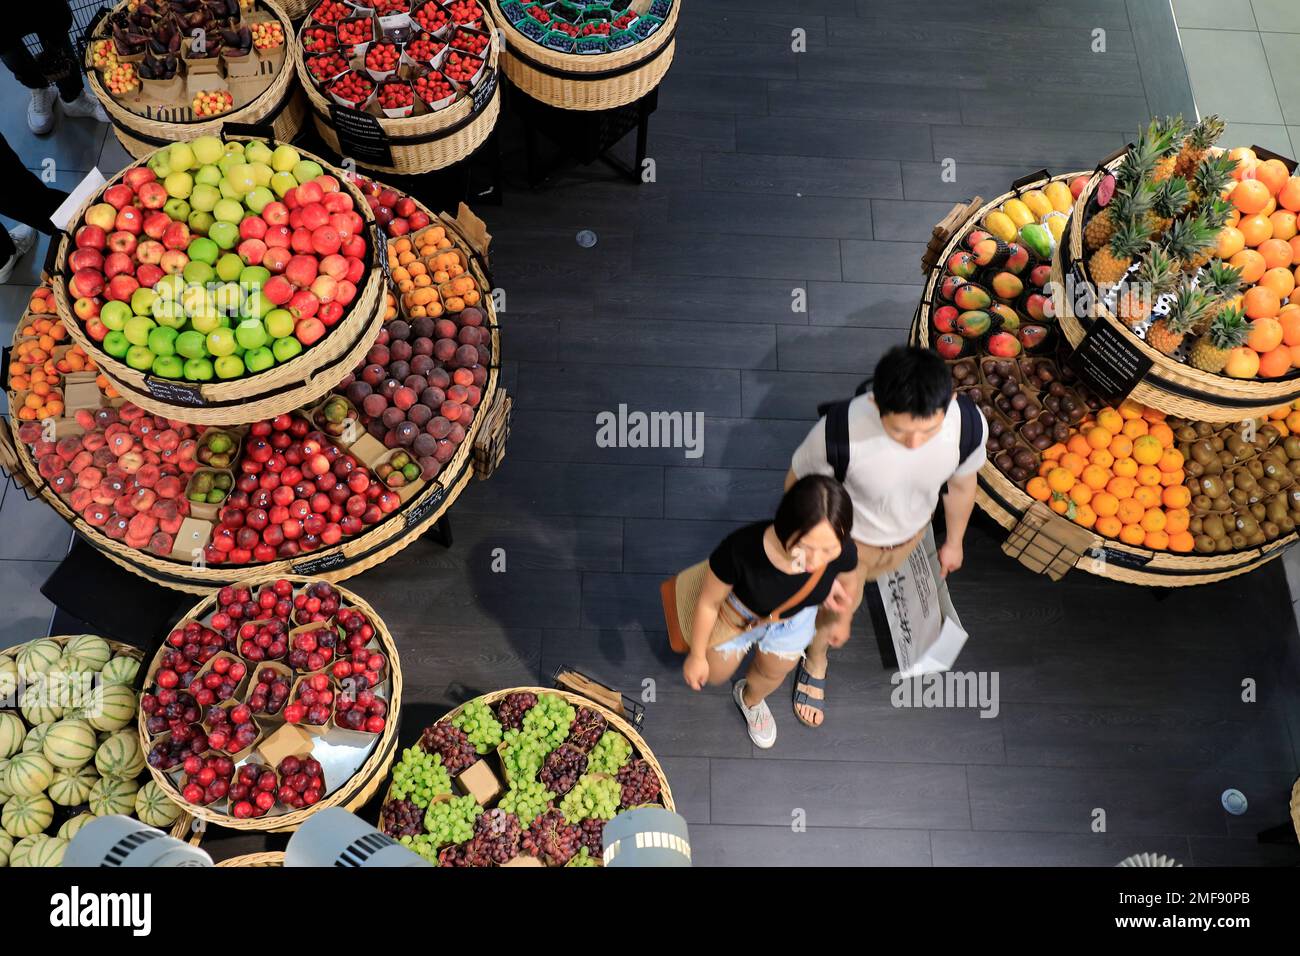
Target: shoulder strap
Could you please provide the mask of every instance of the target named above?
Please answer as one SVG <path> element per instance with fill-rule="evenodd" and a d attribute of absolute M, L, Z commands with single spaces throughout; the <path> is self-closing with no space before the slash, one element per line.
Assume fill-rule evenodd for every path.
<path fill-rule="evenodd" d="M 843 483 L 847 474 L 850 458 L 849 415 L 850 400 L 844 400 L 827 405 L 825 412 L 825 435 L 826 457 L 837 481 Z"/>
<path fill-rule="evenodd" d="M 809 596 L 816 587 L 825 570 L 826 564 L 811 574 L 803 586 L 792 596 L 772 611 L 767 620 L 775 621 L 787 610 L 796 606 Z"/>
<path fill-rule="evenodd" d="M 957 403 L 960 414 L 959 466 L 964 463 L 979 446 L 983 432 L 980 412 L 973 399 L 967 393 L 958 393 L 957 398 Z"/>

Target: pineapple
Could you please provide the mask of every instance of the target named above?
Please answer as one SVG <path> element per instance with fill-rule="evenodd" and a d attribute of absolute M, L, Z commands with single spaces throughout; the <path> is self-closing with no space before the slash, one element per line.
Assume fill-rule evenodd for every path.
<path fill-rule="evenodd" d="M 1149 242 L 1133 281 L 1124 284 L 1117 299 L 1116 308 L 1117 317 L 1132 329 L 1149 317 L 1156 301 L 1163 295 L 1173 290 L 1181 274 L 1181 264 L 1173 259 L 1155 242 Z"/>
<path fill-rule="evenodd" d="M 1190 202 L 1190 192 L 1187 180 L 1181 177 L 1172 177 L 1160 182 L 1155 191 L 1150 222 L 1153 228 L 1153 233 L 1160 235 L 1169 229 L 1174 219 L 1186 209 Z"/>
<path fill-rule="evenodd" d="M 1171 146 L 1175 137 L 1173 130 L 1163 128 L 1160 120 L 1153 120 L 1146 129 L 1139 129 L 1135 144 L 1126 152 L 1116 172 L 1116 189 L 1127 189 L 1131 191 L 1141 184 L 1151 181 L 1156 170 L 1159 159 Z"/>
<path fill-rule="evenodd" d="M 1224 132 L 1225 123 L 1218 115 L 1211 115 L 1203 119 L 1194 126 L 1184 140 L 1174 168 L 1174 174 L 1189 178 L 1206 157 L 1208 151 Z"/>
<path fill-rule="evenodd" d="M 1227 203 L 1215 199 L 1201 207 L 1194 216 L 1173 223 L 1163 240 L 1164 247 L 1170 255 L 1182 261 L 1184 271 L 1192 275 L 1211 260 L 1217 247 L 1218 235 L 1226 222 L 1231 208 Z"/>
<path fill-rule="evenodd" d="M 1190 351 L 1189 361 L 1192 366 L 1205 372 L 1218 373 L 1222 371 L 1232 350 L 1244 345 L 1250 328 L 1240 309 L 1229 306 L 1221 310 L 1211 323 L 1207 332 L 1195 341 Z"/>
<path fill-rule="evenodd" d="M 1108 287 L 1122 280 L 1136 256 L 1140 254 L 1149 239 L 1150 233 L 1144 217 L 1122 221 L 1108 243 L 1094 253 L 1089 260 L 1089 270 L 1092 280 L 1100 287 Z"/>
<path fill-rule="evenodd" d="M 1203 335 L 1214 320 L 1240 291 L 1242 269 L 1231 266 L 1216 258 L 1210 261 L 1200 279 L 1198 286 L 1211 302 L 1198 326 L 1193 328 L 1192 334 Z"/>
<path fill-rule="evenodd" d="M 1148 345 L 1166 355 L 1172 355 L 1182 343 L 1186 334 L 1199 322 L 1208 304 L 1204 294 L 1189 284 L 1185 284 L 1180 288 L 1167 316 L 1155 320 L 1147 331 L 1146 340 Z"/>
<path fill-rule="evenodd" d="M 1183 138 L 1184 124 L 1183 116 L 1167 117 L 1154 123 L 1158 144 L 1165 144 L 1161 150 L 1151 177 L 1153 181 L 1159 183 L 1169 180 L 1175 173 L 1176 161 L 1179 145 Z"/>
<path fill-rule="evenodd" d="M 1235 160 L 1230 159 L 1226 153 L 1205 158 L 1197 167 L 1191 178 L 1191 199 L 1193 205 L 1199 205 L 1206 197 L 1221 197 L 1223 192 L 1233 181 L 1233 173 L 1237 164 Z"/>
<path fill-rule="evenodd" d="M 1144 221 L 1154 199 L 1154 190 L 1149 184 L 1131 189 L 1117 190 L 1108 205 L 1089 220 L 1084 231 L 1085 247 L 1090 250 L 1099 249 L 1107 244 L 1114 235 L 1117 224 L 1127 220 Z"/>

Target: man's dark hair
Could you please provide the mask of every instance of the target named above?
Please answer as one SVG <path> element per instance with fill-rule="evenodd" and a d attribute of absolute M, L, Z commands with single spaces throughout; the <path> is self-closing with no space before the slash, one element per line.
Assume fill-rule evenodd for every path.
<path fill-rule="evenodd" d="M 784 547 L 789 548 L 823 520 L 828 521 L 842 542 L 848 542 L 853 522 L 852 502 L 840 482 L 826 476 L 810 475 L 797 481 L 784 495 L 778 507 L 773 524 L 779 539 Z"/>
<path fill-rule="evenodd" d="M 952 380 L 948 367 L 939 355 L 931 350 L 910 346 L 896 346 L 884 354 L 875 367 L 872 390 L 880 414 L 907 414 L 925 419 L 947 409 L 952 397 Z"/>

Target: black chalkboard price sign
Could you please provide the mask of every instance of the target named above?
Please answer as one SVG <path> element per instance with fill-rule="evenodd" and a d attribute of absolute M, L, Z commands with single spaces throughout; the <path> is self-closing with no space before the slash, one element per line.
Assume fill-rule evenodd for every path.
<path fill-rule="evenodd" d="M 343 566 L 348 563 L 348 558 L 342 551 L 337 550 L 329 554 L 323 555 L 317 558 L 295 563 L 292 567 L 295 574 L 306 576 L 314 576 Z"/>
<path fill-rule="evenodd" d="M 481 83 L 473 91 L 473 111 L 476 115 L 489 103 L 496 89 L 498 80 L 496 70 L 489 70 Z"/>
<path fill-rule="evenodd" d="M 338 137 L 340 153 L 364 164 L 392 166 L 393 160 L 389 140 L 377 118 L 367 113 L 335 104 L 330 105 L 332 123 Z"/>
<path fill-rule="evenodd" d="M 1098 320 L 1093 322 L 1082 342 L 1066 362 L 1089 387 L 1103 397 L 1117 400 L 1128 396 L 1153 366 L 1153 360 L 1108 321 Z"/>
<path fill-rule="evenodd" d="M 440 484 L 433 492 L 418 500 L 406 509 L 405 516 L 406 527 L 410 529 L 422 524 L 437 508 L 445 496 L 445 490 Z"/>
<path fill-rule="evenodd" d="M 202 394 L 199 384 L 146 376 L 145 383 L 150 395 L 159 401 L 171 404 L 195 407 L 205 407 L 209 404 Z"/>

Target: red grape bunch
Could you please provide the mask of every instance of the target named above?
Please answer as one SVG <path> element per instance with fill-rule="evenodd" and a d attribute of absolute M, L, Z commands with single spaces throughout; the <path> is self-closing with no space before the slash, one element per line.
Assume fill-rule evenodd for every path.
<path fill-rule="evenodd" d="M 530 692 L 515 692 L 505 696 L 497 705 L 497 718 L 504 730 L 520 729 L 526 712 L 536 705 L 538 696 Z"/>
<path fill-rule="evenodd" d="M 475 834 L 466 847 L 466 861 L 473 866 L 501 865 L 518 855 L 522 833 L 518 818 L 499 808 L 482 813 L 475 821 Z"/>
<path fill-rule="evenodd" d="M 622 767 L 616 774 L 616 779 L 622 786 L 622 806 L 630 807 L 657 802 L 661 789 L 659 777 L 650 767 L 646 760 L 638 759 Z"/>
<path fill-rule="evenodd" d="M 523 847 L 530 854 L 544 859 L 552 865 L 561 866 L 568 862 L 580 849 L 582 832 L 578 826 L 568 824 L 559 810 L 551 809 L 537 817 L 523 835 Z"/>
<path fill-rule="evenodd" d="M 405 836 L 414 836 L 422 832 L 425 810 L 409 800 L 390 800 L 383 806 L 381 814 L 384 822 L 384 833 L 396 839 Z"/>
<path fill-rule="evenodd" d="M 606 730 L 608 722 L 604 716 L 598 712 L 586 707 L 579 707 L 571 728 L 568 742 L 585 753 L 589 753 L 594 747 Z"/>
<path fill-rule="evenodd" d="M 464 732 L 445 721 L 440 721 L 425 729 L 421 738 L 420 747 L 427 752 L 441 754 L 443 766 L 453 775 L 461 772 L 466 769 L 478 759 L 478 754 Z"/>
<path fill-rule="evenodd" d="M 559 796 L 567 794 L 574 786 L 579 778 L 586 770 L 588 762 L 587 756 L 571 744 L 563 744 L 548 755 L 539 774 L 540 781 L 549 790 Z"/>

